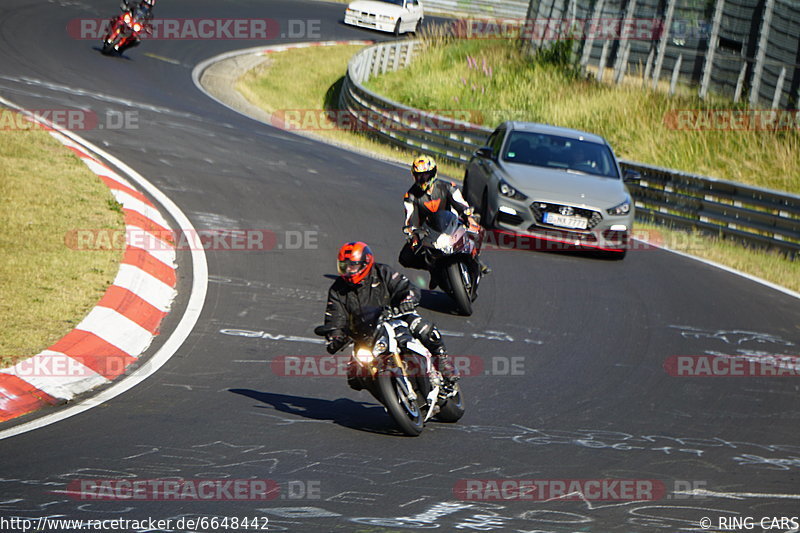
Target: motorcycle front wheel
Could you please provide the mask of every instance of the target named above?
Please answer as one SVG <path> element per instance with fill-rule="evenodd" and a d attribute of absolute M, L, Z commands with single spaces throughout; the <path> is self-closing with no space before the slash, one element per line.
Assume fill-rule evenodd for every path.
<path fill-rule="evenodd" d="M 424 416 L 416 401 L 409 398 L 408 393 L 403 382 L 394 375 L 388 373 L 378 377 L 378 385 L 384 401 L 384 404 L 392 417 L 404 433 L 410 436 L 418 436 L 422 431 L 424 427 Z"/>
<path fill-rule="evenodd" d="M 462 275 L 462 263 L 458 262 L 454 262 L 448 265 L 446 269 L 450 288 L 451 294 L 457 305 L 461 314 L 467 316 L 472 315 L 472 300 L 466 288 Z"/>

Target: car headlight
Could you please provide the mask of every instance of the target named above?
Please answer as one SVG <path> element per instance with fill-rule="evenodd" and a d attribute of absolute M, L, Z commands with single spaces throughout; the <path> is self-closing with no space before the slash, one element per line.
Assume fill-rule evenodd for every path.
<path fill-rule="evenodd" d="M 397 18 L 396 16 L 388 15 L 379 15 L 379 18 L 383 20 L 389 21 L 393 21 Z"/>
<path fill-rule="evenodd" d="M 518 200 L 524 200 L 528 197 L 522 193 L 518 191 L 503 180 L 500 180 L 498 184 L 498 189 L 501 194 L 506 197 Z"/>
<path fill-rule="evenodd" d="M 625 201 L 618 205 L 606 210 L 609 215 L 621 216 L 626 215 L 630 212 L 631 208 L 631 202 L 628 198 Z"/>

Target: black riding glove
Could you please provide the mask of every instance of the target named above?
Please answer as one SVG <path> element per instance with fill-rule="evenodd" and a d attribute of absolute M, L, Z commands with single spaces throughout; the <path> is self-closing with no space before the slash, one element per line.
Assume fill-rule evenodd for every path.
<path fill-rule="evenodd" d="M 401 313 L 410 313 L 416 310 L 416 303 L 412 300 L 407 299 L 400 302 L 398 308 Z"/>
<path fill-rule="evenodd" d="M 347 344 L 347 339 L 344 337 L 338 336 L 340 337 L 334 337 L 330 339 L 327 344 L 326 348 L 329 354 L 334 354 L 337 352 Z"/>

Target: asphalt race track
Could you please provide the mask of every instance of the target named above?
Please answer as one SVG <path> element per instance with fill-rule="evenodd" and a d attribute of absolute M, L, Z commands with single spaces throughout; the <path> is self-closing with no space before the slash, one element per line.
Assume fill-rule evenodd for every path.
<path fill-rule="evenodd" d="M 269 517 L 269 531 L 320 532 L 379 532 L 437 528 L 442 531 L 623 532 L 724 531 L 718 519 L 753 517 L 759 532 L 761 517 L 800 516 L 800 465 L 798 377 L 689 378 L 668 376 L 663 364 L 672 356 L 719 354 L 750 356 L 797 355 L 800 342 L 800 300 L 708 265 L 659 250 L 632 250 L 623 262 L 584 255 L 497 250 L 485 255 L 495 272 L 484 283 L 472 318 L 455 317 L 445 296 L 426 292 L 422 312 L 445 330 L 449 350 L 484 368 L 463 381 L 468 410 L 459 424 L 430 423 L 418 439 L 398 436 L 387 414 L 365 393 L 352 392 L 341 377 L 282 376 L 268 362 L 284 355 L 324 355 L 324 346 L 307 341 L 321 319 L 339 245 L 351 239 L 368 241 L 380 260 L 394 265 L 401 245 L 402 194 L 409 184 L 409 170 L 287 133 L 243 117 L 204 96 L 191 82 L 194 65 L 221 52 L 265 44 L 254 40 L 149 40 L 120 58 L 100 55 L 97 41 L 72 39 L 65 27 L 75 18 L 107 18 L 118 11 L 113 0 L 4 0 L 0 6 L 0 95 L 31 109 L 89 108 L 101 117 L 128 112 L 137 124 L 126 129 L 96 128 L 79 133 L 137 170 L 173 199 L 198 229 L 263 229 L 276 232 L 276 247 L 268 251 L 207 251 L 210 281 L 202 317 L 184 345 L 158 373 L 123 395 L 63 422 L 0 441 L 0 518 L 171 519 L 198 517 Z M 234 497 L 213 501 L 80 500 L 71 489 L 81 479 L 135 479 L 268 479 L 281 489 L 272 500 L 249 501 Z M 275 18 L 284 31 L 291 21 L 322 21 L 314 40 L 381 39 L 392 37 L 341 25 L 344 5 L 291 0 L 163 1 L 154 12 L 162 18 Z M 657 500 L 503 498 L 490 491 L 457 492 L 473 480 L 651 480 L 666 493 Z M 163 333 L 176 324 L 188 295 L 182 291 Z M 186 288 L 192 271 L 184 251 L 179 288 Z M 789 523 L 763 531 L 792 531 Z M 698 525 L 705 516 L 713 521 L 710 530 Z M 307 239 L 303 247 L 294 246 L 298 234 Z"/>

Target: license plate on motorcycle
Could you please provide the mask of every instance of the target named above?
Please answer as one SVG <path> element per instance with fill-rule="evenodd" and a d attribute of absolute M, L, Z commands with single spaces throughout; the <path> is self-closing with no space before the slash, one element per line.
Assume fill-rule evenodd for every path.
<path fill-rule="evenodd" d="M 566 216 L 555 213 L 547 212 L 544 216 L 544 222 L 551 225 L 570 228 L 581 229 L 586 229 L 588 226 L 588 219 L 582 217 L 570 216 Z"/>

